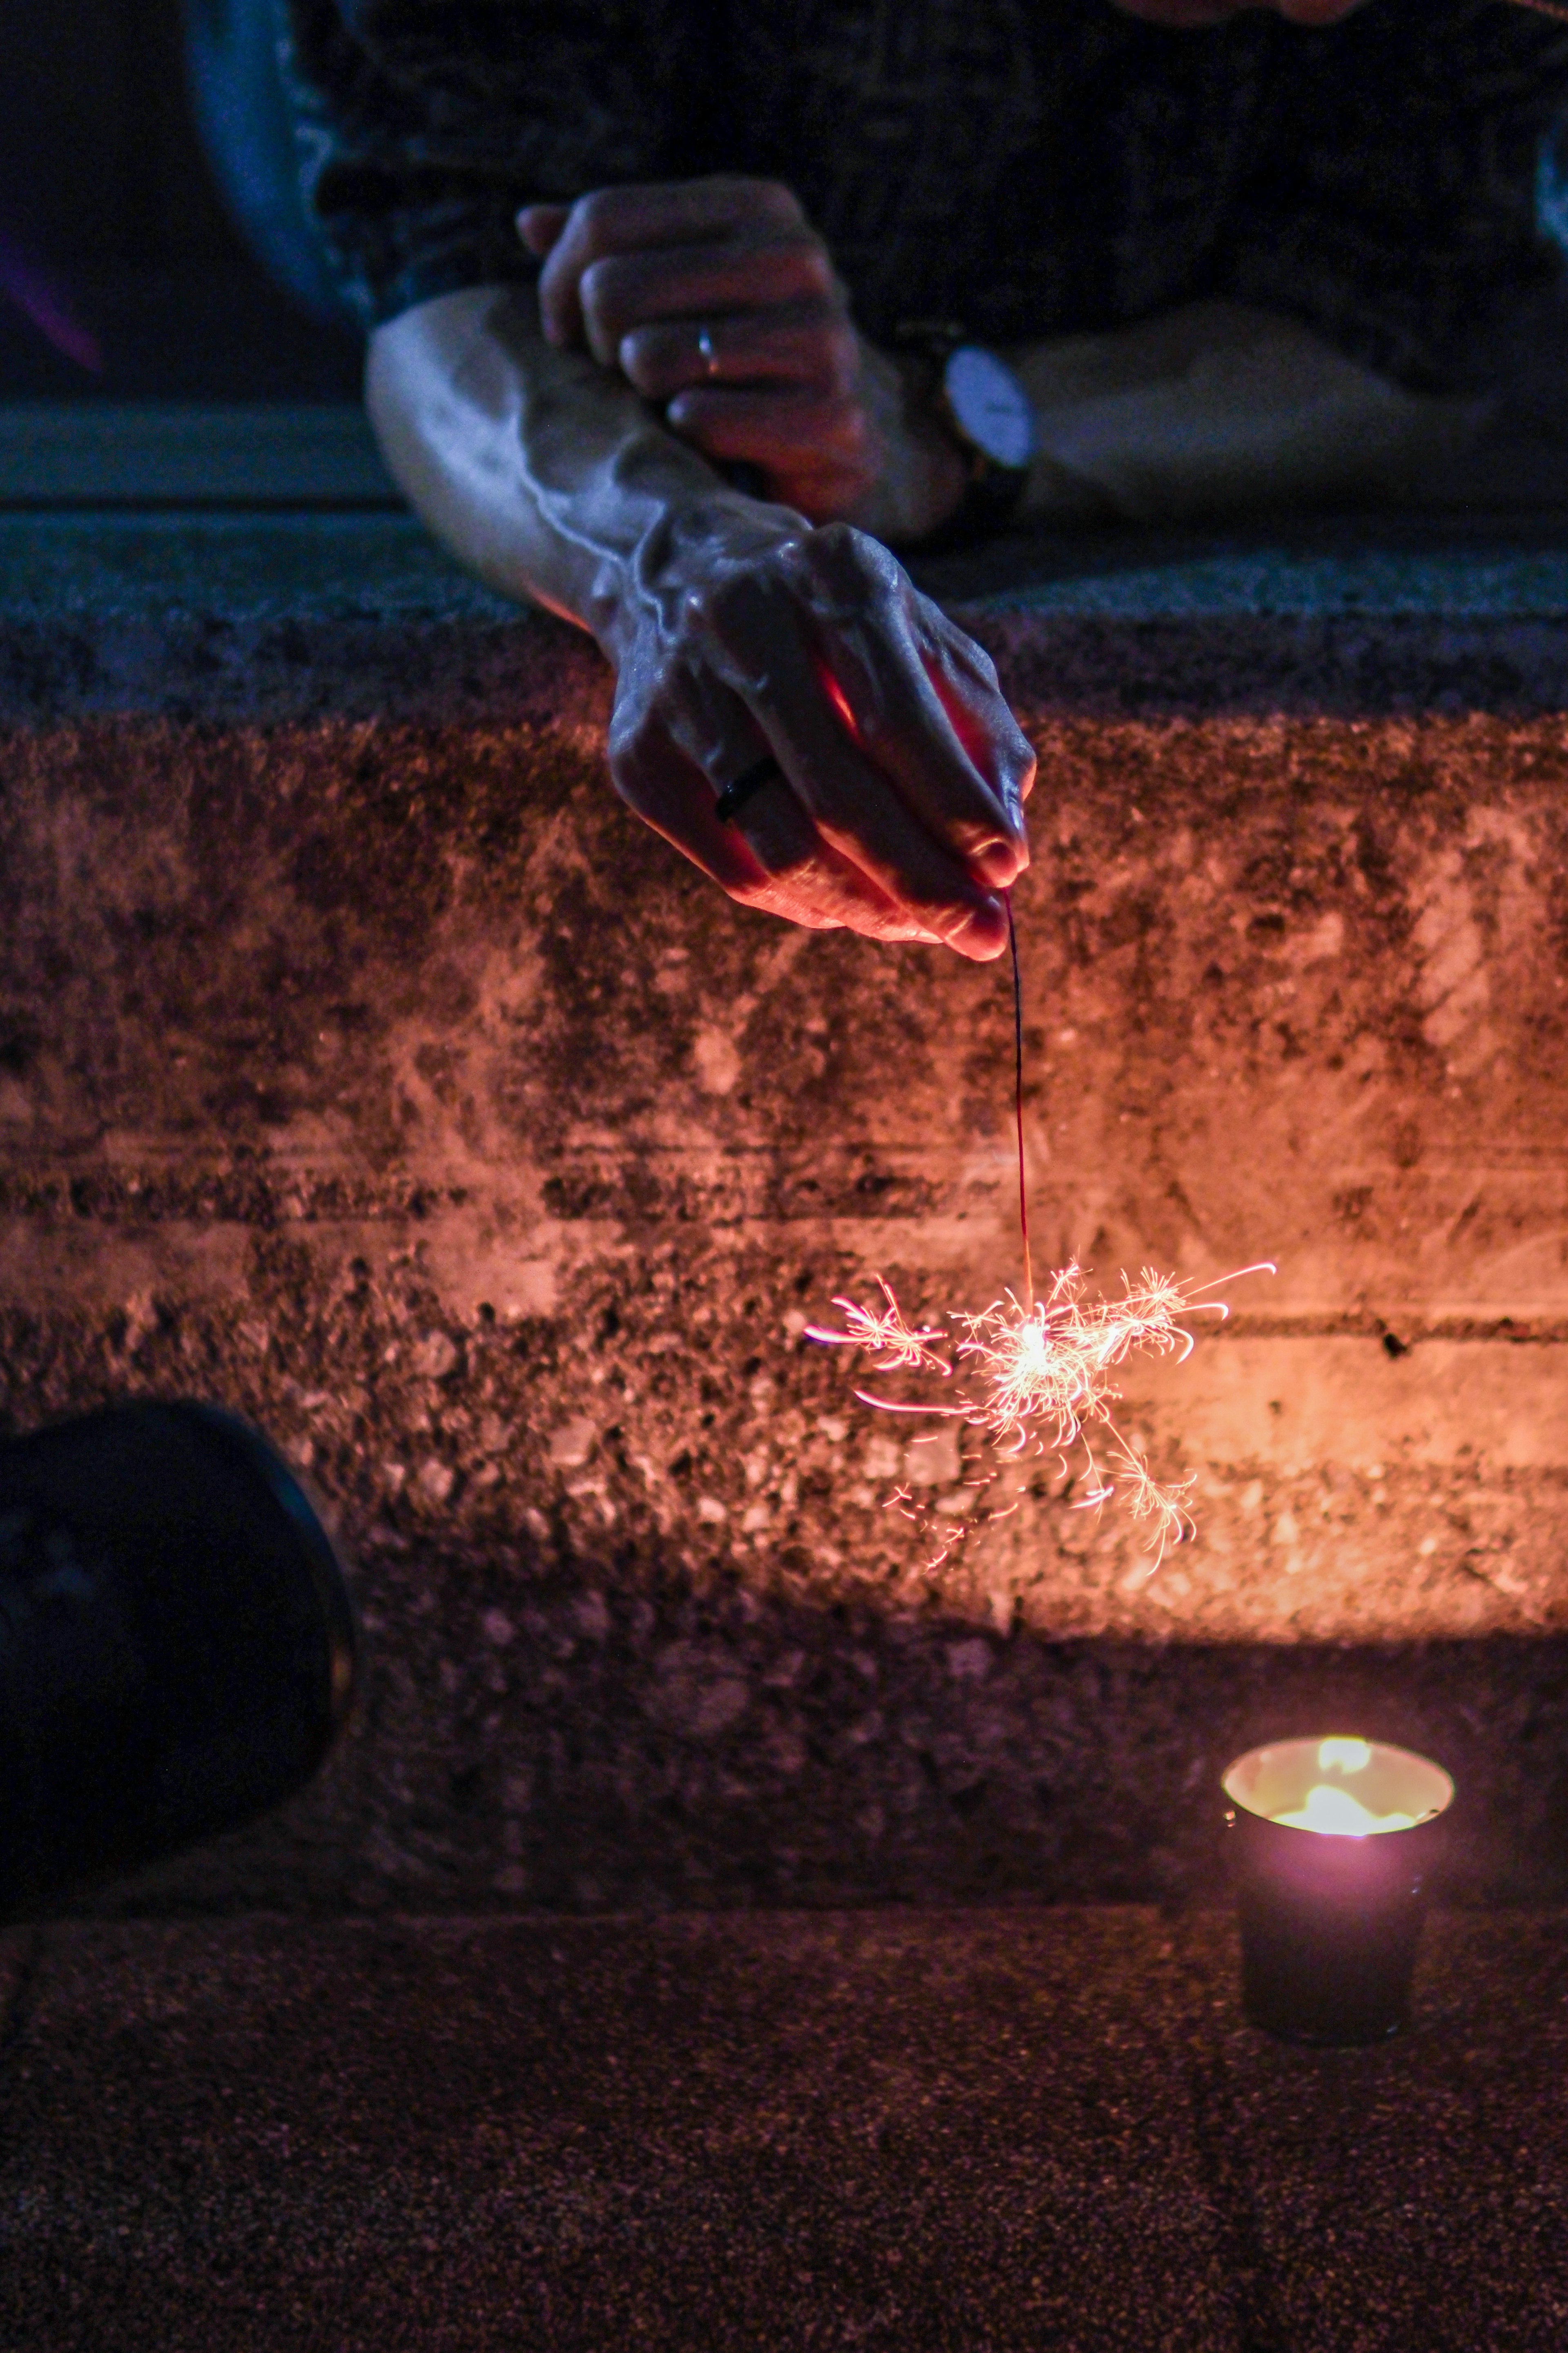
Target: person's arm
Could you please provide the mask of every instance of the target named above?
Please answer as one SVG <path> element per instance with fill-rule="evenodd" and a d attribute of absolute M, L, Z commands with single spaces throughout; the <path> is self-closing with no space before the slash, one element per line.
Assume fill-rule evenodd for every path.
<path fill-rule="evenodd" d="M 588 353 L 552 345 L 527 290 L 492 287 L 437 298 L 376 330 L 366 371 L 369 412 L 390 466 L 417 512 L 447 547 L 498 589 L 534 598 L 591 628 L 618 672 L 609 753 L 616 786 L 631 806 L 739 900 L 813 926 L 845 925 L 877 937 L 939 940 L 973 957 L 1000 954 L 1007 926 L 999 897 L 1027 860 L 1021 807 L 1035 765 L 984 652 L 915 589 L 884 544 L 842 522 L 816 528 L 798 512 L 732 491 L 700 453 L 662 426 L 631 383 Z M 717 793 L 770 752 L 784 772 L 726 824 L 715 813 Z M 921 460 L 906 451 L 899 494 L 913 502 Z"/>
<path fill-rule="evenodd" d="M 1221 298 L 1181 306 L 1129 327 L 1058 338 L 1008 353 L 1035 410 L 1039 445 L 1021 516 L 1026 522 L 1173 523 L 1313 505 L 1334 500 L 1398 500 L 1424 482 L 1439 486 L 1487 418 L 1485 400 L 1412 393 L 1338 351 L 1298 320 Z"/>

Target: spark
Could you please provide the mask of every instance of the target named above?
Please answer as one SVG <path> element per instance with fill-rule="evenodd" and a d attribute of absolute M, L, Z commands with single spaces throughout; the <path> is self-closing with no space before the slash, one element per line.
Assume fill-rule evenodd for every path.
<path fill-rule="evenodd" d="M 929 1344 L 944 1336 L 939 1329 L 912 1329 L 906 1322 L 891 1288 L 879 1275 L 874 1277 L 887 1302 L 882 1311 L 868 1310 L 844 1297 L 836 1297 L 832 1303 L 844 1311 L 850 1329 L 841 1334 L 807 1325 L 805 1336 L 828 1345 L 865 1346 L 879 1353 L 879 1370 L 932 1370 L 950 1376 L 952 1366 L 932 1353 Z"/>
<path fill-rule="evenodd" d="M 875 1276 L 884 1303 L 879 1309 L 837 1297 L 847 1329 L 805 1326 L 805 1336 L 823 1345 L 869 1351 L 877 1371 L 931 1375 L 955 1384 L 951 1403 L 889 1398 L 858 1388 L 857 1399 L 885 1413 L 956 1419 L 981 1434 L 981 1449 L 1005 1461 L 1055 1454 L 1065 1491 L 1080 1485 L 1074 1508 L 1098 1509 L 1121 1493 L 1135 1523 L 1148 1526 L 1151 1577 L 1169 1548 L 1196 1533 L 1188 1503 L 1195 1481 L 1160 1482 L 1138 1445 L 1118 1428 L 1111 1410 L 1121 1396 L 1113 1377 L 1132 1354 L 1187 1357 L 1195 1342 L 1188 1322 L 1205 1314 L 1226 1319 L 1228 1303 L 1204 1296 L 1247 1275 L 1278 1271 L 1264 1261 L 1202 1284 L 1184 1283 L 1146 1266 L 1134 1281 L 1123 1273 L 1120 1296 L 1089 1298 L 1084 1272 L 1076 1261 L 1052 1273 L 1043 1296 L 1037 1296 L 1030 1254 L 1024 1113 L 1024 991 L 1017 934 L 1010 896 L 1005 892 L 1012 975 L 1015 1112 L 1024 1298 L 1009 1289 L 981 1312 L 949 1311 L 943 1325 L 911 1325 L 887 1280 Z M 937 1547 L 927 1571 L 939 1567 L 973 1530 L 1019 1508 L 985 1509 L 983 1496 L 998 1474 L 991 1469 L 962 1482 L 980 1499 L 969 1511 L 931 1510 L 900 1486 L 887 1504 L 920 1526 Z M 1109 1468 L 1096 1461 L 1095 1443 L 1101 1445 Z M 964 1470 L 983 1470 L 982 1460 L 971 1458 Z"/>
<path fill-rule="evenodd" d="M 1084 1271 L 1075 1261 L 1053 1273 L 1043 1296 L 1026 1305 L 1009 1290 L 981 1312 L 950 1311 L 942 1326 L 910 1324 L 887 1281 L 875 1277 L 885 1304 L 871 1309 L 840 1297 L 847 1329 L 807 1328 L 807 1336 L 827 1345 L 865 1348 L 875 1355 L 878 1370 L 934 1375 L 956 1384 L 951 1401 L 890 1399 L 858 1388 L 858 1399 L 885 1412 L 959 1419 L 1005 1460 L 1055 1455 L 1064 1476 L 1082 1488 L 1076 1508 L 1098 1508 L 1120 1493 L 1135 1523 L 1147 1527 L 1152 1574 L 1167 1549 L 1196 1533 L 1187 1502 L 1194 1481 L 1162 1482 L 1152 1473 L 1142 1451 L 1117 1426 L 1112 1409 L 1121 1396 L 1114 1377 L 1134 1354 L 1186 1358 L 1194 1345 L 1192 1318 L 1229 1315 L 1228 1303 L 1203 1295 L 1253 1273 L 1276 1271 L 1265 1261 L 1201 1285 L 1185 1284 L 1150 1267 L 1122 1280 L 1121 1294 L 1090 1298 Z M 890 1500 L 907 1517 L 931 1522 L 906 1488 Z M 944 1560 L 973 1524 L 967 1514 L 963 1525 L 941 1530 Z"/>

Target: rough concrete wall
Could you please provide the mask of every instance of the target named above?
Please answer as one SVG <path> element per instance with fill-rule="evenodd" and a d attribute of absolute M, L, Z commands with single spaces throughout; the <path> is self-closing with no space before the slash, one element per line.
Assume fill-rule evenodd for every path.
<path fill-rule="evenodd" d="M 1209 1869 L 1210 1777 L 1247 1739 L 1338 1723 L 1428 1744 L 1461 1774 L 1460 1877 L 1527 1891 L 1552 1883 L 1568 1810 L 1568 1335 L 1567 732 L 1555 629 L 1102 629 L 983 620 L 1041 755 L 1033 870 L 1017 894 L 1027 989 L 1027 1127 L 1037 1252 L 1115 1273 L 1150 1261 L 1197 1279 L 1274 1257 L 1186 1367 L 1130 1376 L 1128 1419 L 1163 1471 L 1195 1471 L 1198 1538 L 1152 1575 L 1124 1516 L 1076 1513 L 1046 1463 L 1017 1478 L 1016 1514 L 942 1566 L 884 1500 L 901 1478 L 957 1499 L 963 1468 L 856 1406 L 850 1367 L 802 1328 L 879 1270 L 916 1309 L 983 1303 L 1016 1273 L 1006 976 L 921 952 L 795 933 L 732 909 L 615 804 L 601 772 L 605 681 L 591 650 L 553 623 L 219 627 L 196 617 L 146 633 L 18 626 L 0 649 L 8 690 L 0 807 L 0 1406 L 13 1427 L 125 1392 L 211 1394 L 254 1416 L 310 1471 L 356 1559 L 374 1661 L 363 1721 L 328 1779 L 281 1819 L 149 1878 L 119 1902 L 574 1904 L 1178 1887 Z"/>

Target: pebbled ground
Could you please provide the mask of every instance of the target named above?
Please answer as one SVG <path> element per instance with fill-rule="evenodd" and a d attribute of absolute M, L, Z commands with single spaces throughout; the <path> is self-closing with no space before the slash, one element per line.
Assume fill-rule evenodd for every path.
<path fill-rule="evenodd" d="M 1239 2021 L 1227 1917 L 1110 1908 L 564 1921 L 62 1925 L 8 1933 L 0 1959 L 26 1970 L 0 2058 L 0 2339 L 11 2353 L 595 2353 L 614 2346 L 694 2353 L 885 2346 L 916 2353 L 1553 2353 L 1568 2333 L 1568 1944 L 1563 1915 L 1439 1915 L 1429 1925 L 1413 2035 L 1373 2052 L 1309 2054 L 1269 2042 Z"/>

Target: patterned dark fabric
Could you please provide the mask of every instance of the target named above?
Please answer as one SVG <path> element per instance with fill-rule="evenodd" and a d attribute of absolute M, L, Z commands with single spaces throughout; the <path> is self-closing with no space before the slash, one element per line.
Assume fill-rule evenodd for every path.
<path fill-rule="evenodd" d="M 571 198 L 598 185 L 731 170 L 774 175 L 794 186 L 830 246 L 865 332 L 881 339 L 909 317 L 952 317 L 994 343 L 1125 323 L 1202 295 L 1227 295 L 1297 316 L 1350 354 L 1418 389 L 1458 389 L 1485 383 L 1489 345 L 1504 313 L 1559 272 L 1555 119 L 1568 105 L 1568 27 L 1493 0 L 1377 0 L 1331 30 L 1308 31 L 1256 10 L 1206 33 L 1170 33 L 1121 15 L 1105 0 L 276 0 L 307 195 L 346 299 L 368 325 L 446 290 L 532 274 L 511 226 L 517 206 L 533 197 Z"/>

